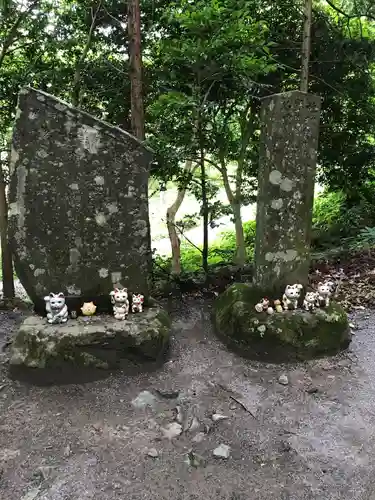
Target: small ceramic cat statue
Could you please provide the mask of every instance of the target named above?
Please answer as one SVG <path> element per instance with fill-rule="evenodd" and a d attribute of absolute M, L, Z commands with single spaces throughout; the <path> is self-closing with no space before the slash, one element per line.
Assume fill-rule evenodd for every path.
<path fill-rule="evenodd" d="M 316 292 L 307 292 L 304 299 L 303 304 L 303 306 L 306 311 L 314 311 L 317 305 L 318 299 L 318 293 Z"/>
<path fill-rule="evenodd" d="M 323 304 L 324 306 L 328 307 L 330 302 L 330 298 L 332 294 L 332 287 L 331 282 L 320 282 L 317 287 L 318 298 L 318 302 Z"/>
<path fill-rule="evenodd" d="M 329 286 L 330 290 L 332 295 L 335 294 L 336 290 L 339 284 L 332 280 L 329 280 L 324 283 L 328 286 Z"/>
<path fill-rule="evenodd" d="M 297 309 L 298 305 L 298 300 L 301 294 L 301 293 L 303 286 L 299 284 L 295 284 L 293 285 L 287 285 L 284 292 L 282 299 L 284 310 L 295 309 Z"/>
<path fill-rule="evenodd" d="M 274 301 L 274 307 L 276 312 L 279 313 L 283 312 L 283 308 L 281 304 L 281 301 L 277 299 L 275 300 Z"/>
<path fill-rule="evenodd" d="M 68 310 L 67 306 L 65 302 L 65 297 L 62 292 L 57 294 L 51 293 L 49 295 L 44 297 L 45 302 L 45 306 L 47 314 L 47 320 L 49 324 L 53 324 L 66 323 L 68 319 Z"/>
<path fill-rule="evenodd" d="M 258 313 L 259 312 L 267 311 L 269 307 L 270 303 L 269 299 L 267 298 L 263 298 L 259 303 L 255 305 L 255 309 Z"/>
<path fill-rule="evenodd" d="M 123 320 L 127 319 L 129 312 L 129 306 L 128 293 L 127 288 L 118 289 L 120 288 L 116 288 L 110 292 L 111 302 L 113 305 L 113 311 L 115 319 L 119 320 Z"/>
<path fill-rule="evenodd" d="M 91 316 L 95 314 L 97 307 L 94 303 L 95 302 L 86 302 L 88 303 L 83 303 L 83 306 L 80 308 L 84 316 Z"/>
<path fill-rule="evenodd" d="M 133 294 L 132 297 L 132 304 L 131 309 L 132 307 L 132 313 L 141 312 L 143 312 L 143 310 L 144 296 L 141 294 Z"/>

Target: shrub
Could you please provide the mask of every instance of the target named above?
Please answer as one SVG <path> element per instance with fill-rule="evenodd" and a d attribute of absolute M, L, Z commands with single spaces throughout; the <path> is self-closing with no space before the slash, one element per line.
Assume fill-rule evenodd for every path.
<path fill-rule="evenodd" d="M 369 250 L 375 247 L 375 227 L 367 227 L 360 230 L 358 236 L 350 240 L 350 248 L 355 250 L 364 249 Z"/>
<path fill-rule="evenodd" d="M 208 259 L 209 266 L 214 266 L 220 264 L 228 264 L 233 262 L 236 246 L 235 230 L 227 230 L 222 232 L 217 240 L 210 245 Z M 202 255 L 199 250 L 186 243 L 181 243 L 181 260 L 183 271 L 195 271 L 201 269 L 202 265 Z M 244 233 L 248 259 L 249 261 L 253 259 L 255 240 L 255 221 L 249 221 L 244 223 Z"/>
<path fill-rule="evenodd" d="M 349 206 L 345 195 L 341 192 L 324 192 L 317 197 L 314 204 L 312 246 L 316 249 L 323 249 L 338 246 L 348 246 L 353 239 L 364 229 L 375 225 L 375 214 L 372 204 L 363 196 L 355 206 Z"/>
<path fill-rule="evenodd" d="M 314 200 L 313 219 L 313 228 L 321 230 L 329 230 L 333 226 L 341 216 L 345 202 L 345 195 L 341 192 L 323 192 Z"/>
<path fill-rule="evenodd" d="M 362 197 L 360 203 L 348 207 L 347 198 L 343 192 L 329 192 L 325 191 L 316 198 L 314 204 L 312 245 L 315 256 L 324 255 L 328 252 L 339 253 L 356 249 L 375 247 L 375 210 L 368 197 Z M 235 233 L 234 228 L 222 232 L 209 248 L 208 262 L 211 267 L 216 265 L 233 263 L 236 245 Z M 201 251 L 182 240 L 181 247 L 181 261 L 183 273 L 202 270 L 202 255 Z M 248 221 L 243 224 L 248 261 L 253 260 L 254 254 L 256 221 Z M 167 273 L 170 269 L 170 259 L 162 259 L 158 257 L 155 262 L 158 268 L 163 268 Z"/>

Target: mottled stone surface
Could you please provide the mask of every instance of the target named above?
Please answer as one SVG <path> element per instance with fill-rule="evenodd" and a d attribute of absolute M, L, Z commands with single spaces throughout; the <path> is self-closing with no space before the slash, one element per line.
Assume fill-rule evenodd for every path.
<path fill-rule="evenodd" d="M 278 313 L 270 315 L 265 312 L 257 313 L 254 308 L 262 295 L 262 291 L 252 285 L 240 283 L 232 285 L 216 299 L 213 317 L 216 333 L 227 345 L 241 355 L 253 359 L 274 362 L 290 362 L 309 359 L 334 354 L 348 347 L 351 341 L 351 334 L 347 315 L 341 306 L 333 302 L 326 308 L 321 308 L 311 313 L 300 309 Z"/>
<path fill-rule="evenodd" d="M 17 274 L 39 313 L 44 309 L 43 296 L 50 292 L 64 292 L 70 309 L 79 309 L 83 302 L 95 301 L 99 312 L 110 309 L 108 294 L 115 285 L 127 286 L 130 292 L 143 293 L 147 299 L 151 265 L 150 236 L 148 210 L 148 178 L 151 153 L 136 139 L 127 133 L 94 118 L 45 93 L 27 88 L 20 92 L 12 140 L 9 227 L 10 236 Z"/>
<path fill-rule="evenodd" d="M 131 315 L 128 320 L 119 321 L 110 316 L 102 315 L 71 320 L 66 324 L 49 325 L 45 318 L 34 315 L 25 319 L 15 337 L 11 348 L 10 365 L 21 367 L 47 369 L 59 369 L 70 363 L 73 367 L 79 368 L 86 367 L 107 369 L 119 366 L 122 359 L 128 357 L 143 360 L 156 360 L 166 351 L 169 341 L 170 321 L 168 315 L 158 306 L 147 308 L 144 313 Z"/>
<path fill-rule="evenodd" d="M 286 93 L 273 95 L 266 98 L 262 101 L 261 119 L 260 162 L 258 182 L 257 223 L 255 254 L 255 283 L 261 287 L 269 288 L 271 284 L 276 288 L 297 282 L 306 283 L 308 273 L 313 201 L 319 129 L 321 99 L 317 96 L 294 91 Z"/>

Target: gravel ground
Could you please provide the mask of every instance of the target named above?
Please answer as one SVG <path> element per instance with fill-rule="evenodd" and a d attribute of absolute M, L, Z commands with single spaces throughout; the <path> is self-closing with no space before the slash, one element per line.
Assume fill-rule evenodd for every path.
<path fill-rule="evenodd" d="M 169 361 L 157 371 L 130 375 L 122 372 L 89 383 L 57 386 L 37 386 L 8 379 L 6 353 L 0 365 L 0 499 L 5 500 L 152 500 L 156 499 L 191 500 L 195 499 L 236 500 L 373 500 L 375 464 L 375 313 L 362 312 L 355 317 L 358 327 L 350 350 L 336 357 L 292 366 L 265 365 L 243 360 L 228 352 L 212 335 L 209 319 L 210 305 L 190 300 L 179 304 L 173 311 L 173 343 Z M 0 313 L 0 339 L 4 340 L 22 318 L 20 313 Z M 143 390 L 153 393 L 154 397 L 146 393 L 151 406 L 142 409 L 131 403 Z M 213 451 L 222 444 L 230 447 L 228 458 L 214 458 Z M 173 438 L 181 429 L 174 420 L 177 413 L 185 431 Z M 221 414 L 229 418 L 213 422 L 212 414 Z"/>

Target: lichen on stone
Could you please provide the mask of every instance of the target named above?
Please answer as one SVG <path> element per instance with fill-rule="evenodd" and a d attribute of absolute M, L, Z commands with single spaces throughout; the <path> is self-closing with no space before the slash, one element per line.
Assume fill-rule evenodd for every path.
<path fill-rule="evenodd" d="M 112 287 L 111 274 L 126 265 L 128 281 L 121 284 L 149 296 L 149 272 L 151 268 L 150 236 L 149 225 L 144 223 L 148 216 L 148 174 L 152 153 L 130 134 L 93 117 L 48 94 L 32 89 L 23 89 L 19 95 L 17 115 L 21 114 L 22 118 L 15 121 L 13 130 L 9 198 L 9 235 L 15 261 L 16 272 L 38 311 L 44 307 L 43 296 L 57 287 L 67 294 L 72 283 L 79 284 L 82 294 L 92 294 L 95 290 L 95 298 L 107 297 Z M 38 269 L 46 269 L 46 274 L 35 276 L 29 264 Z M 107 268 L 106 277 L 99 272 Z M 80 244 L 75 243 L 80 237 Z"/>
<path fill-rule="evenodd" d="M 108 368 L 117 367 L 123 358 L 136 356 L 140 359 L 156 360 L 165 352 L 168 347 L 171 322 L 168 315 L 160 306 L 147 307 L 143 313 L 131 315 L 127 321 L 119 321 L 110 316 L 94 316 L 87 320 L 80 318 L 65 324 L 49 325 L 43 317 L 31 316 L 24 321 L 14 339 L 11 350 L 10 365 L 31 368 L 56 368 L 60 366 L 72 364 L 76 367 L 83 367 Z"/>
<path fill-rule="evenodd" d="M 276 283 L 287 277 L 293 281 L 305 282 L 309 266 L 310 235 L 319 128 L 320 97 L 294 91 L 270 96 L 264 99 L 261 110 L 262 127 L 258 184 L 257 221 L 257 229 L 255 251 L 255 282 L 262 286 L 270 282 Z"/>
<path fill-rule="evenodd" d="M 213 319 L 216 333 L 228 346 L 234 348 L 236 352 L 250 358 L 279 362 L 284 362 L 300 360 L 334 354 L 348 347 L 351 340 L 351 335 L 347 316 L 344 310 L 337 304 L 332 302 L 328 308 L 321 308 L 311 313 L 300 309 L 269 315 L 265 312 L 259 314 L 255 310 L 255 304 L 264 296 L 272 297 L 272 290 L 260 289 L 248 284 L 234 284 L 217 298 L 214 308 Z"/>

